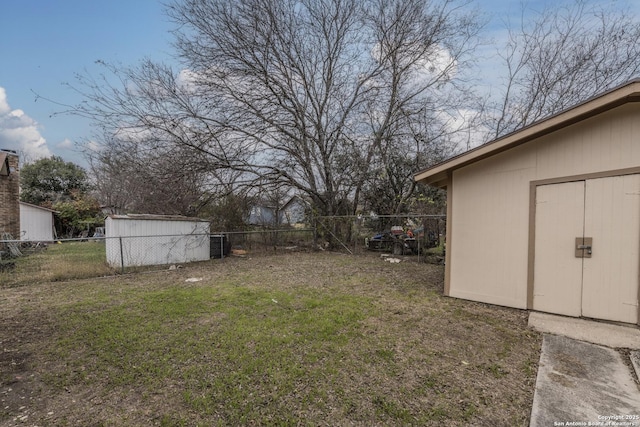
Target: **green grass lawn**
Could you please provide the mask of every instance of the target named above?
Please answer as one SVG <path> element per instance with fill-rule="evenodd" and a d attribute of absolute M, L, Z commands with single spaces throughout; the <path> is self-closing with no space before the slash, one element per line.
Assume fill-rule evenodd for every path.
<path fill-rule="evenodd" d="M 11 362 L 0 357 L 0 394 L 3 398 L 0 424 L 27 414 L 29 423 L 41 425 L 159 425 L 163 426 L 222 425 L 528 425 L 540 342 L 540 335 L 526 328 L 526 312 L 441 297 L 442 267 L 408 262 L 389 265 L 376 256 L 358 257 L 324 253 L 243 259 L 233 258 L 176 270 L 99 279 L 50 283 L 1 290 L 0 332 L 5 353 L 15 355 Z M 188 283 L 189 277 L 203 280 Z"/>
<path fill-rule="evenodd" d="M 45 248 L 41 248 L 34 250 L 25 250 L 25 256 L 11 260 L 15 265 L 15 269 L 0 273 L 0 286 L 17 286 L 35 283 L 86 278 L 114 274 L 115 271 L 106 264 L 106 249 L 103 241 L 89 241 L 83 242 L 73 241 L 58 244 L 54 243 L 50 244 Z"/>

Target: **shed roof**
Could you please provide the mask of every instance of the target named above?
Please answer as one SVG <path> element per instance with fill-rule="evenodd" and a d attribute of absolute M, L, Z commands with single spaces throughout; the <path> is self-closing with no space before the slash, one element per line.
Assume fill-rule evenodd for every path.
<path fill-rule="evenodd" d="M 453 171 L 531 141 L 535 139 L 627 103 L 640 101 L 640 79 L 636 79 L 596 96 L 582 103 L 551 116 L 533 123 L 519 130 L 482 145 L 415 174 L 414 179 L 423 183 L 441 187 L 445 186 L 448 178 Z"/>
<path fill-rule="evenodd" d="M 132 214 L 120 215 L 115 214 L 111 215 L 108 215 L 108 218 L 120 220 L 142 220 L 177 221 L 204 222 L 208 222 L 207 220 L 199 218 L 182 216 L 183 215 L 166 215 L 144 214 Z"/>
<path fill-rule="evenodd" d="M 47 208 L 29 203 L 20 201 L 20 205 L 22 205 L 46 211 L 53 213 L 57 213 L 59 212 L 48 208 Z"/>

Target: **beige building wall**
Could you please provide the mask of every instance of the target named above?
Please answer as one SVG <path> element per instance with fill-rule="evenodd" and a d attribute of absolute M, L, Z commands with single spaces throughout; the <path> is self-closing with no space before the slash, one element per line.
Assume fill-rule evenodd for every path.
<path fill-rule="evenodd" d="M 521 308 L 527 308 L 530 213 L 530 185 L 535 181 L 568 177 L 640 167 L 640 104 L 629 103 L 491 157 L 454 171 L 451 180 L 452 227 L 448 247 L 450 259 L 449 292 L 451 296 Z"/>

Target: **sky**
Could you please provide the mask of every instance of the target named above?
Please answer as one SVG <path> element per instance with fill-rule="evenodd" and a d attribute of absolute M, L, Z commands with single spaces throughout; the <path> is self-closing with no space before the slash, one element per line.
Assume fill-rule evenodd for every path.
<path fill-rule="evenodd" d="M 96 60 L 132 67 L 144 58 L 176 64 L 172 57 L 172 36 L 170 32 L 174 26 L 164 12 L 163 0 L 0 0 L 0 149 L 18 150 L 28 162 L 54 154 L 81 165 L 86 164 L 76 144 L 91 141 L 93 129 L 87 119 L 62 113 L 65 109 L 62 105 L 75 105 L 83 99 L 67 85 L 75 83 L 76 74 L 90 73 L 95 76 L 101 72 Z M 504 24 L 506 20 L 518 20 L 522 0 L 476 0 L 475 5 L 485 14 L 488 22 L 484 36 L 498 45 L 505 36 Z M 640 11 L 640 0 L 602 0 L 602 3 L 626 5 Z M 484 68 L 491 71 L 491 55 L 495 56 L 495 46 L 489 45 L 484 47 L 487 56 Z M 553 0 L 527 0 L 527 7 L 531 10 L 541 9 L 543 3 Z M 489 85 L 492 76 L 488 71 L 486 78 Z"/>
<path fill-rule="evenodd" d="M 83 159 L 74 143 L 92 139 L 92 129 L 87 119 L 59 113 L 65 108 L 51 101 L 63 104 L 75 104 L 82 99 L 66 84 L 74 84 L 76 74 L 88 72 L 95 75 L 101 71 L 96 64 L 97 60 L 133 66 L 145 57 L 162 61 L 170 61 L 172 24 L 165 15 L 162 3 L 157 0 L 0 0 L 0 149 L 20 150 L 30 161 L 53 154 L 82 165 Z"/>

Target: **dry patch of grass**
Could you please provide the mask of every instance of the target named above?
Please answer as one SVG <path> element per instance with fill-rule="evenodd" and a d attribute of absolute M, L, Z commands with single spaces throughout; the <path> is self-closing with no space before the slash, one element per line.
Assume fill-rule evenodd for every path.
<path fill-rule="evenodd" d="M 38 249 L 27 255 L 13 260 L 15 268 L 0 272 L 0 288 L 28 285 L 35 283 L 69 280 L 96 277 L 114 274 L 115 270 L 106 264 L 106 253 L 104 241 L 89 241 L 85 242 L 73 241 L 60 244 L 51 244 L 47 247 Z"/>
<path fill-rule="evenodd" d="M 9 425 L 23 421 L 39 425 L 436 425 L 528 425 L 541 337 L 526 327 L 526 312 L 441 297 L 442 267 L 408 262 L 389 265 L 375 256 L 357 257 L 323 253 L 244 259 L 226 259 L 184 269 L 93 280 L 42 284 L 2 290 L 0 294 L 0 405 L 0 422 Z M 203 278 L 197 282 L 184 282 L 189 277 Z"/>

